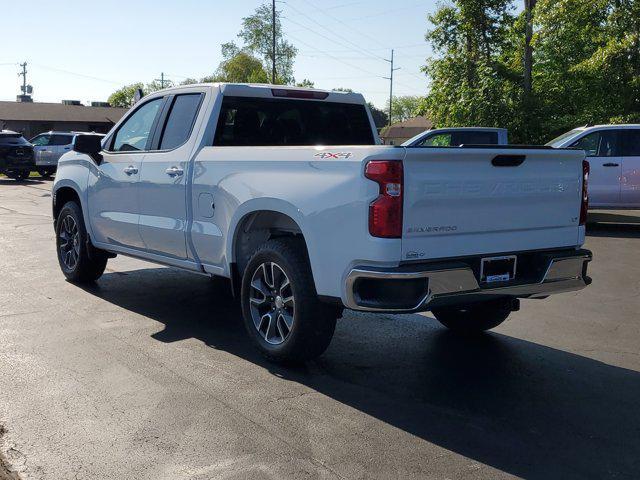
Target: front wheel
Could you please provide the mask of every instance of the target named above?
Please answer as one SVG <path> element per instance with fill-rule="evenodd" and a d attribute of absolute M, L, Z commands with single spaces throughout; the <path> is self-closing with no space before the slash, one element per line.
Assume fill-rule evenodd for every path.
<path fill-rule="evenodd" d="M 105 270 L 108 258 L 106 253 L 94 248 L 89 253 L 88 237 L 80 207 L 75 201 L 69 201 L 62 208 L 56 221 L 56 238 L 57 254 L 60 267 L 63 273 L 68 280 L 75 283 L 89 283 L 98 279 Z"/>
<path fill-rule="evenodd" d="M 320 302 L 316 292 L 304 244 L 296 239 L 271 239 L 258 248 L 250 260 L 243 274 L 241 295 L 242 309 L 245 326 L 250 336 L 261 352 L 271 360 L 282 362 L 299 362 L 314 358 L 322 354 L 330 344 L 335 328 L 338 311 L 330 305 Z"/>
<path fill-rule="evenodd" d="M 504 322 L 514 308 L 514 304 L 512 299 L 501 299 L 466 305 L 439 308 L 431 310 L 437 320 L 446 327 L 455 332 L 466 334 L 474 334 L 494 328 Z"/>

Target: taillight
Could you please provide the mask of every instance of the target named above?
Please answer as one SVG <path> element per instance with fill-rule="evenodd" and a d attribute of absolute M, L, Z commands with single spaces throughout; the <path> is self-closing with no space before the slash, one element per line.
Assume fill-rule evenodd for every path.
<path fill-rule="evenodd" d="M 386 238 L 400 238 L 402 234 L 403 183 L 403 165 L 401 161 L 376 160 L 367 163 L 365 169 L 365 177 L 379 184 L 379 197 L 371 203 L 369 209 L 369 231 L 372 236 Z"/>
<path fill-rule="evenodd" d="M 588 182 L 590 171 L 590 166 L 588 160 L 583 160 L 582 167 L 583 176 L 582 180 L 582 184 L 580 220 L 580 225 L 585 225 L 587 220 L 588 204 L 589 197 L 588 196 Z"/>

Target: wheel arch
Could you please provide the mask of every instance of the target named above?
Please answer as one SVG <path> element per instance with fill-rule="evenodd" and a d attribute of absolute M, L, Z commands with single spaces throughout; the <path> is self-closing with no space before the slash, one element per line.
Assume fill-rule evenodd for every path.
<path fill-rule="evenodd" d="M 79 188 L 75 185 L 71 183 L 64 183 L 59 186 L 56 186 L 52 194 L 52 213 L 54 222 L 54 226 L 57 221 L 58 216 L 65 203 L 69 201 L 76 201 L 79 205 L 83 214 L 86 223 L 86 214 L 81 196 L 79 192 Z"/>
<path fill-rule="evenodd" d="M 227 240 L 227 256 L 231 277 L 240 277 L 250 257 L 259 245 L 272 238 L 291 236 L 300 238 L 305 246 L 305 254 L 309 260 L 309 251 L 308 238 L 305 234 L 302 218 L 299 211 L 289 204 L 276 204 L 271 201 L 269 205 L 257 204 L 239 209 Z"/>

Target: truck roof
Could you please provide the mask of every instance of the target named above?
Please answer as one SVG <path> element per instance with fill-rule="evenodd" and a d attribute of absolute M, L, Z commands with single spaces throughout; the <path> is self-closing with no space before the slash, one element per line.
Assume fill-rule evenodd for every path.
<path fill-rule="evenodd" d="M 254 97 L 263 98 L 284 98 L 357 104 L 364 104 L 365 100 L 362 94 L 353 92 L 348 92 L 289 86 L 266 84 L 222 83 L 203 83 L 177 86 L 164 89 L 159 92 L 169 92 L 179 90 L 187 90 L 194 87 L 201 87 L 220 88 L 221 93 L 225 96 Z"/>

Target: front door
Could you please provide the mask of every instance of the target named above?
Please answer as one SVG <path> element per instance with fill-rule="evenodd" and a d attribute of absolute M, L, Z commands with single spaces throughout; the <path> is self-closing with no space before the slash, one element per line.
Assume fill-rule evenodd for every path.
<path fill-rule="evenodd" d="M 50 149 L 49 144 L 51 138 L 51 134 L 41 134 L 30 140 L 34 147 L 34 156 L 35 162 L 37 166 L 45 166 L 50 164 L 49 159 L 50 158 L 49 149 Z"/>
<path fill-rule="evenodd" d="M 102 153 L 103 159 L 100 165 L 91 172 L 89 183 L 89 215 L 94 237 L 97 242 L 124 247 L 141 249 L 145 247 L 140 236 L 138 225 L 139 221 L 139 184 L 142 161 L 149 148 L 152 133 L 164 100 L 163 98 L 157 98 L 144 103 L 135 109 L 108 140 Z"/>
<path fill-rule="evenodd" d="M 619 206 L 621 199 L 621 189 L 622 159 L 620 155 L 618 130 L 601 130 L 587 134 L 576 141 L 571 147 L 585 150 L 590 166 L 589 189 L 589 205 L 594 208 Z"/>
<path fill-rule="evenodd" d="M 621 202 L 623 207 L 640 208 L 640 129 L 626 129 L 621 131 L 622 135 L 622 161 Z"/>
<path fill-rule="evenodd" d="M 187 229 L 187 218 L 186 187 L 190 156 L 193 148 L 193 142 L 189 141 L 202 98 L 200 93 L 169 96 L 153 141 L 152 151 L 145 155 L 142 167 L 139 193 L 140 211 L 139 223 L 142 240 L 149 252 L 180 259 L 187 259 L 186 235 Z"/>

